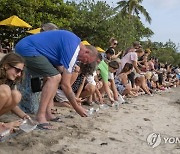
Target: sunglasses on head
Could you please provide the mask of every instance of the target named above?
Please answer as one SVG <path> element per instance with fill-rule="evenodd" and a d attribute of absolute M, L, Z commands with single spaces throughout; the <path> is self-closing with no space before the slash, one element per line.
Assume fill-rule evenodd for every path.
<path fill-rule="evenodd" d="M 14 66 L 10 64 L 8 65 L 13 68 L 14 68 L 17 74 L 21 72 L 22 75 L 23 71 L 23 70 Z"/>

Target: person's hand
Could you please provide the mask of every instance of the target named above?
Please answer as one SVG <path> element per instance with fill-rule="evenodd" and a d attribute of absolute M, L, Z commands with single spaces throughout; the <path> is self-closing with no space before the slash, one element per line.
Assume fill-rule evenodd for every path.
<path fill-rule="evenodd" d="M 114 98 L 110 97 L 109 100 L 110 98 L 111 103 L 114 102 Z"/>
<path fill-rule="evenodd" d="M 114 98 L 117 102 L 119 97 L 118 95 L 119 94 L 114 94 Z"/>
<path fill-rule="evenodd" d="M 27 115 L 24 115 L 22 119 L 24 120 L 28 119 L 32 119 L 31 118 L 30 116 L 26 114 Z"/>
<path fill-rule="evenodd" d="M 22 119 L 25 120 L 29 120 L 32 124 L 36 124 L 34 122 L 29 115 L 26 114 Z"/>
<path fill-rule="evenodd" d="M 101 96 L 99 99 L 100 104 L 104 104 L 104 100 Z"/>
<path fill-rule="evenodd" d="M 84 100 L 85 102 L 85 99 L 80 98 L 76 98 L 76 101 L 78 105 L 81 105 Z"/>
<path fill-rule="evenodd" d="M 82 107 L 83 106 L 78 105 L 74 108 L 78 114 L 83 117 L 87 117 L 87 110 Z"/>

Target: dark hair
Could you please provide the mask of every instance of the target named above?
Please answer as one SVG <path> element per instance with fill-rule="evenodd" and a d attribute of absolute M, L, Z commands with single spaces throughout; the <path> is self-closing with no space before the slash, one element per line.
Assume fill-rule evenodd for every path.
<path fill-rule="evenodd" d="M 133 70 L 133 65 L 129 63 L 126 63 L 123 68 L 121 72 L 121 73 L 125 73 L 131 70 L 132 68 Z"/>
<path fill-rule="evenodd" d="M 134 52 L 141 53 L 145 51 L 141 48 L 139 49 L 138 49 Z"/>
<path fill-rule="evenodd" d="M 114 49 L 111 47 L 107 49 L 106 54 L 114 55 L 115 53 Z"/>
<path fill-rule="evenodd" d="M 134 42 L 133 43 L 133 47 L 138 46 L 140 46 L 140 42 L 136 41 Z"/>
<path fill-rule="evenodd" d="M 85 76 L 90 75 L 92 75 L 96 68 L 96 62 L 91 62 L 93 63 L 85 64 L 81 63 L 80 66 L 81 74 Z"/>
<path fill-rule="evenodd" d="M 97 60 L 98 58 L 101 62 L 103 58 L 102 59 L 102 54 L 100 53 L 98 53 L 97 58 Z"/>
<path fill-rule="evenodd" d="M 132 52 L 136 50 L 137 49 L 135 49 L 131 47 L 128 48 L 124 51 L 124 55 L 122 56 L 124 56 L 130 52 Z"/>
<path fill-rule="evenodd" d="M 108 63 L 109 67 L 112 67 L 114 69 L 118 69 L 119 67 L 119 63 L 116 61 L 111 61 Z"/>

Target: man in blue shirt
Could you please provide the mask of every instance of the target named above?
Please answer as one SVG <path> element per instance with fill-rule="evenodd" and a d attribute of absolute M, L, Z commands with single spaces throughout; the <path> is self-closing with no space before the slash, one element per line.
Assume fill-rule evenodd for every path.
<path fill-rule="evenodd" d="M 64 92 L 74 108 L 79 115 L 83 116 L 87 116 L 85 109 L 79 105 L 78 106 L 77 100 L 72 90 L 70 82 L 71 78 L 71 73 L 74 65 L 77 59 L 83 63 L 91 63 L 95 61 L 97 57 L 97 52 L 95 48 L 90 45 L 85 46 L 79 42 L 81 42 L 80 38 L 73 33 L 65 30 L 56 30 L 54 31 L 43 32 L 35 35 L 31 35 L 20 40 L 17 44 L 15 48 L 16 52 L 25 58 L 27 67 L 32 77 L 44 77 L 46 81 L 43 86 L 41 95 L 40 104 L 37 115 L 37 121 L 42 125 L 44 129 L 50 129 L 53 127 L 47 122 L 54 118 L 54 115 L 51 114 L 51 110 L 53 103 L 53 99 L 55 95 L 60 82 L 61 82 L 61 87 Z"/>

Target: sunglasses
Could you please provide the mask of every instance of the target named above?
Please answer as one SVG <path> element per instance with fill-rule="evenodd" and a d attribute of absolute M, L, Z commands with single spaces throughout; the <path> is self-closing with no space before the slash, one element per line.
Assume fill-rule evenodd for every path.
<path fill-rule="evenodd" d="M 23 70 L 14 66 L 10 64 L 8 65 L 13 68 L 14 68 L 17 74 L 19 74 L 21 72 L 22 75 L 23 71 Z"/>
<path fill-rule="evenodd" d="M 112 68 L 115 70 L 119 69 L 118 68 L 110 66 Z"/>
<path fill-rule="evenodd" d="M 111 67 L 115 70 L 117 70 L 119 68 Z"/>
<path fill-rule="evenodd" d="M 119 44 L 115 42 L 114 45 L 118 45 Z"/>

